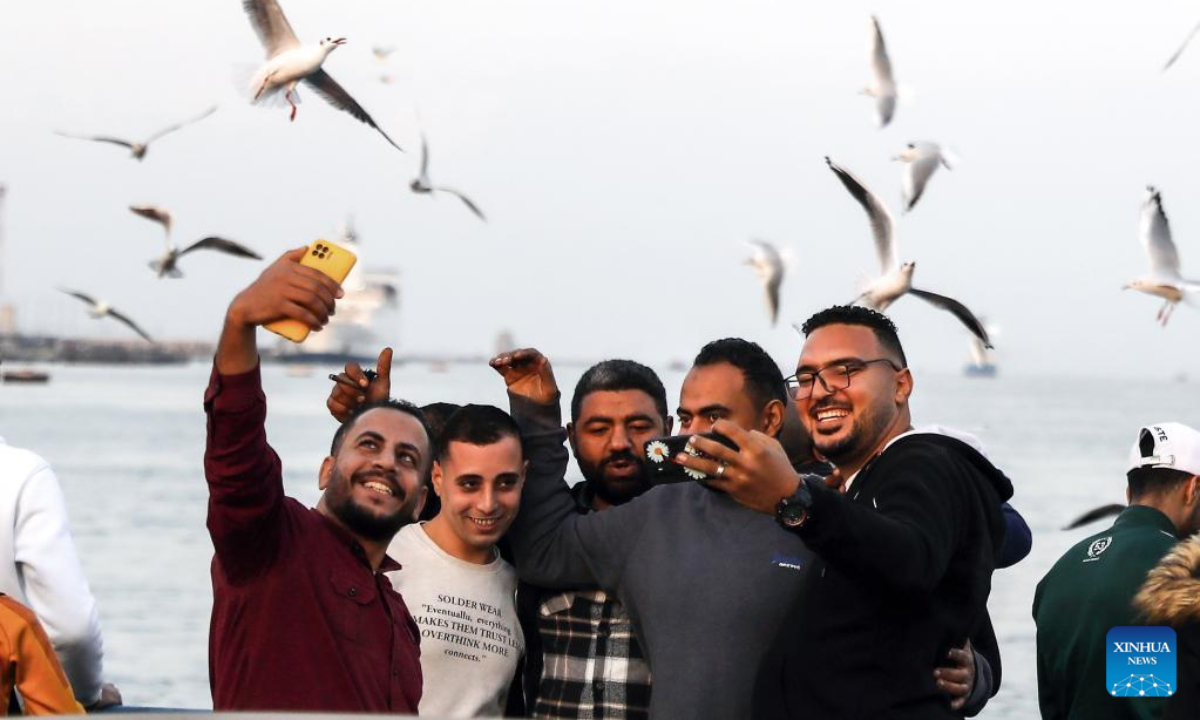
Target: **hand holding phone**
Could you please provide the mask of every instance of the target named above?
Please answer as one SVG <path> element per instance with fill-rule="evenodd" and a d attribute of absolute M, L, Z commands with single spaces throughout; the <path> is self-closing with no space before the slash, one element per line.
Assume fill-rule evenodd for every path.
<path fill-rule="evenodd" d="M 311 268 L 331 278 L 339 285 L 343 282 L 357 261 L 356 254 L 328 240 L 319 239 L 311 243 L 300 262 L 300 265 Z M 266 324 L 265 328 L 298 344 L 306 339 L 311 330 L 310 326 L 298 320 L 289 318 Z"/>
<path fill-rule="evenodd" d="M 648 475 L 652 483 L 659 484 L 704 480 L 708 478 L 707 474 L 678 464 L 671 459 L 681 452 L 703 457 L 707 457 L 693 448 L 690 442 L 692 435 L 675 435 L 656 438 L 646 442 L 643 461 L 648 469 Z M 715 432 L 699 433 L 700 437 L 708 438 L 720 443 L 737 452 L 738 446 L 725 435 Z"/>

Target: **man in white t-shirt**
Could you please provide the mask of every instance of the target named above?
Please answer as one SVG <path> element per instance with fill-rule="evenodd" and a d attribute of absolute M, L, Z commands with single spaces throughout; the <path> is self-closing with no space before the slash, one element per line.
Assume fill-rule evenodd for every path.
<path fill-rule="evenodd" d="M 403 568 L 388 574 L 421 629 L 421 665 L 424 678 L 420 715 L 455 717 L 502 716 L 510 687 L 525 645 L 515 606 L 516 575 L 512 566 L 501 558 L 496 547 L 517 514 L 526 468 L 518 427 L 508 414 L 493 406 L 465 405 L 450 417 L 436 443 L 436 456 L 432 471 L 433 488 L 441 501 L 441 510 L 430 522 L 406 526 L 394 537 L 388 552 Z"/>

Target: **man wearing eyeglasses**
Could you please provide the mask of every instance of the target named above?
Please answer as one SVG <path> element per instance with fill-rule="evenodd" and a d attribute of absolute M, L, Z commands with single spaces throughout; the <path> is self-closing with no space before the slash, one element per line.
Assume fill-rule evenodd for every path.
<path fill-rule="evenodd" d="M 712 482 L 748 508 L 774 515 L 784 531 L 795 534 L 824 561 L 819 573 L 814 567 L 804 593 L 803 613 L 793 612 L 774 678 L 768 678 L 755 717 L 854 718 L 860 717 L 915 718 L 956 717 L 927 668 L 987 624 L 986 605 L 993 570 L 1005 535 L 1000 504 L 1012 495 L 1012 484 L 981 452 L 956 437 L 913 430 L 908 402 L 914 385 L 895 327 L 884 315 L 862 307 L 836 306 L 816 314 L 802 326 L 806 339 L 795 374 L 787 383 L 816 449 L 846 478 L 844 494 L 808 477 L 797 477 L 780 445 L 773 438 L 720 421 L 713 426 L 738 444 L 738 452 L 699 437 L 693 446 L 710 458 L 680 457 L 680 463 L 721 478 Z"/>

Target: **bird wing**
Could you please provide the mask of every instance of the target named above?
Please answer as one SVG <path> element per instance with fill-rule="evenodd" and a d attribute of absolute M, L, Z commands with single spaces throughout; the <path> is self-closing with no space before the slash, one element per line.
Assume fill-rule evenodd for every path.
<path fill-rule="evenodd" d="M 150 342 L 153 342 L 152 338 L 132 320 L 114 309 L 110 308 L 107 314 L 119 321 L 125 324 L 146 340 Z"/>
<path fill-rule="evenodd" d="M 195 250 L 208 249 L 215 250 L 239 257 L 261 260 L 263 258 L 252 250 L 234 241 L 215 236 L 204 238 L 192 244 L 178 253 L 179 257 Z"/>
<path fill-rule="evenodd" d="M 340 86 L 324 69 L 319 69 L 304 79 L 314 90 L 334 106 L 348 113 L 376 130 L 394 147 L 402 152 L 402 148 L 393 141 L 375 122 L 370 116 L 345 89 Z"/>
<path fill-rule="evenodd" d="M 941 160 L 939 154 L 927 157 L 922 156 L 907 164 L 902 184 L 902 194 L 905 213 L 911 211 L 923 194 L 927 183 L 940 164 Z"/>
<path fill-rule="evenodd" d="M 252 25 L 267 52 L 267 57 L 271 58 L 287 50 L 300 46 L 300 43 L 291 26 L 276 0 L 244 0 L 243 7 L 250 19 Z"/>
<path fill-rule="evenodd" d="M 452 188 L 443 186 L 439 186 L 431 189 L 438 191 L 445 192 L 453 195 L 462 201 L 467 208 L 472 212 L 481 220 L 486 222 L 486 217 L 476 204 L 469 199 L 466 195 Z"/>
<path fill-rule="evenodd" d="M 429 184 L 428 170 L 429 158 L 429 150 L 426 136 L 422 130 L 421 134 L 422 148 L 420 171 L 419 177 L 423 184 Z"/>
<path fill-rule="evenodd" d="M 898 267 L 897 252 L 893 220 L 889 212 L 877 196 L 867 189 L 858 178 L 826 157 L 826 162 L 847 189 L 866 211 L 872 230 L 882 274 L 887 274 Z"/>
<path fill-rule="evenodd" d="M 1171 56 L 1163 67 L 1162 72 L 1164 72 L 1172 66 L 1181 55 L 1194 37 L 1200 30 L 1200 23 L 1198 23 L 1190 31 L 1179 48 Z"/>
<path fill-rule="evenodd" d="M 213 105 L 202 113 L 189 119 L 174 124 L 160 130 L 150 136 L 146 139 L 145 143 L 148 144 L 168 134 L 207 117 L 217 110 L 217 106 Z"/>
<path fill-rule="evenodd" d="M 983 325 L 967 307 L 954 299 L 915 288 L 910 288 L 909 293 L 914 295 L 936 306 L 953 314 L 974 335 L 979 338 L 986 348 L 992 348 L 986 329 Z"/>
<path fill-rule="evenodd" d="M 767 305 L 771 318 L 772 327 L 777 323 L 778 312 L 780 301 L 780 290 L 782 279 L 782 274 L 772 276 L 765 286 L 766 300 Z"/>
<path fill-rule="evenodd" d="M 59 290 L 64 293 L 79 299 L 93 306 L 97 305 L 98 301 L 92 297 L 81 292 L 67 289 L 59 287 Z"/>
<path fill-rule="evenodd" d="M 132 149 L 134 144 L 126 140 L 109 136 L 96 136 L 73 134 L 60 131 L 56 131 L 56 134 L 65 137 L 84 140 L 108 143 L 118 145 Z"/>
<path fill-rule="evenodd" d="M 1128 506 L 1119 504 L 1107 504 L 1088 511 L 1078 517 L 1070 523 L 1062 528 L 1064 530 L 1071 530 L 1111 516 L 1117 515 L 1124 510 Z"/>
<path fill-rule="evenodd" d="M 892 68 L 882 33 L 880 24 L 876 16 L 871 16 L 873 30 L 870 49 L 872 69 L 878 88 L 891 88 L 894 84 L 894 80 Z"/>
<path fill-rule="evenodd" d="M 1179 255 L 1172 238 L 1168 220 L 1162 207 L 1161 194 L 1157 189 L 1149 186 L 1147 199 L 1143 204 L 1140 227 L 1140 238 L 1149 258 L 1152 276 L 1164 280 L 1177 281 L 1181 279 Z"/>

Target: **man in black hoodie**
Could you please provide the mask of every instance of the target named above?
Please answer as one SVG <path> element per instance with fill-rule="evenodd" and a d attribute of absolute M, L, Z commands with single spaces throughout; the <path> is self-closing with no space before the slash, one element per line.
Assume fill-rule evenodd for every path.
<path fill-rule="evenodd" d="M 822 569 L 812 568 L 801 606 L 785 631 L 777 663 L 764 672 L 755 717 L 928 719 L 956 717 L 929 671 L 987 622 L 986 607 L 995 561 L 1005 536 L 1000 504 L 1012 495 L 1011 482 L 978 451 L 955 437 L 913 430 L 908 403 L 914 383 L 893 324 L 884 315 L 862 307 L 840 306 L 817 313 L 802 327 L 807 338 L 789 388 L 818 452 L 835 465 L 845 483 L 840 490 L 807 475 L 797 478 L 779 444 L 767 436 L 718 421 L 714 428 L 738 444 L 738 452 L 700 437 L 693 446 L 711 458 L 678 457 L 679 462 L 720 478 L 711 482 L 751 509 L 774 514 L 785 532 L 797 533 L 824 563 Z"/>

